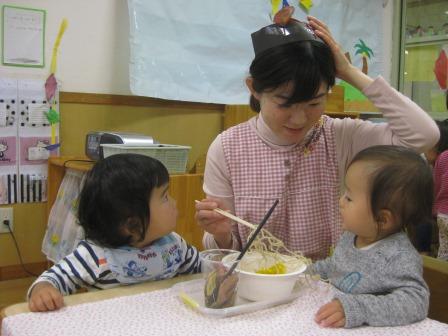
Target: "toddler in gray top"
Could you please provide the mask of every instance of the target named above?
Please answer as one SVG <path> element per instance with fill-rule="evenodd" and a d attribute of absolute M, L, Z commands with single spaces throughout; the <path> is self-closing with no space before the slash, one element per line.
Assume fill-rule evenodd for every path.
<path fill-rule="evenodd" d="M 429 300 L 429 290 L 422 276 L 422 259 L 409 240 L 404 230 L 411 232 L 414 227 L 421 223 L 431 221 L 431 212 L 433 197 L 433 189 L 431 172 L 425 161 L 416 153 L 403 147 L 393 146 L 373 146 L 358 153 L 349 166 L 346 174 L 344 192 L 340 199 L 340 208 L 345 232 L 338 243 L 332 256 L 311 266 L 311 271 L 319 274 L 322 279 L 327 279 L 338 290 L 333 300 L 320 308 L 315 316 L 315 321 L 323 327 L 343 327 L 350 328 L 366 324 L 372 326 L 392 326 L 409 324 L 424 319 L 427 315 Z"/>

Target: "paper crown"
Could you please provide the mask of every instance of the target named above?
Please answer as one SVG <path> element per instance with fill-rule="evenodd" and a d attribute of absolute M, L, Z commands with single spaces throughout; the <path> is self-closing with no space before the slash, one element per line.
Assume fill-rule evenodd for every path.
<path fill-rule="evenodd" d="M 276 23 L 266 26 L 251 34 L 252 41 L 255 54 L 256 56 L 266 50 L 277 46 L 294 42 L 307 41 L 316 41 L 324 43 L 319 37 L 317 37 L 312 28 L 306 23 L 291 18 L 294 9 L 290 7 L 286 7 L 278 13 L 274 19 Z"/>

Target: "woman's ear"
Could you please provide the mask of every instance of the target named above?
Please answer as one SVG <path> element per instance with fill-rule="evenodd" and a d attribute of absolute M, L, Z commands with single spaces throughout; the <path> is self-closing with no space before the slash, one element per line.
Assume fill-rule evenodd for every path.
<path fill-rule="evenodd" d="M 252 96 L 256 98 L 258 100 L 260 100 L 260 96 L 258 92 L 256 92 L 253 86 L 253 78 L 249 76 L 249 77 L 246 78 L 246 85 L 250 92 Z"/>

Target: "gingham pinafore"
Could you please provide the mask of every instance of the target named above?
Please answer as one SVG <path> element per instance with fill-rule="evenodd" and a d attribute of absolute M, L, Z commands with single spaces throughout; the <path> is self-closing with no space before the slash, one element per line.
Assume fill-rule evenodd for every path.
<path fill-rule="evenodd" d="M 338 167 L 336 157 L 335 138 L 332 119 L 323 115 L 321 120 L 314 128 L 305 143 L 288 149 L 274 149 L 263 142 L 247 122 L 235 126 L 222 133 L 222 145 L 234 195 L 235 211 L 237 216 L 253 223 L 259 223 L 277 198 L 280 202 L 264 228 L 282 240 L 290 250 L 303 252 L 307 256 L 317 260 L 327 256 L 331 246 L 334 246 L 341 233 L 341 221 L 338 209 L 339 189 Z M 234 233 L 244 246 L 247 241 L 249 229 L 239 224 Z"/>

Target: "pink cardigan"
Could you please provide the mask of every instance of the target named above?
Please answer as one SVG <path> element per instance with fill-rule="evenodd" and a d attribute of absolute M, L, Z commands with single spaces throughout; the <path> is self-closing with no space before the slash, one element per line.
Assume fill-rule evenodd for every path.
<path fill-rule="evenodd" d="M 433 210 L 434 215 L 440 214 L 438 213 L 448 215 L 448 150 L 444 150 L 438 157 L 435 163 L 433 171 L 434 181 L 434 186 L 435 200 Z"/>
<path fill-rule="evenodd" d="M 399 145 L 412 148 L 419 152 L 423 152 L 436 144 L 439 138 L 439 129 L 429 115 L 416 104 L 390 86 L 382 77 L 377 77 L 363 92 L 382 113 L 387 123 L 375 123 L 358 119 L 335 119 L 333 123 L 336 148 L 336 156 L 338 163 L 338 174 L 339 178 L 343 177 L 346 169 L 354 155 L 364 148 L 374 145 L 387 144 Z M 234 212 L 235 208 L 231 181 L 225 158 L 220 135 L 218 135 L 208 150 L 203 189 L 208 196 L 221 199 L 226 203 L 226 208 Z M 248 121 L 250 125 L 264 142 L 274 149 L 286 148 L 269 128 L 260 114 Z M 211 234 L 205 233 L 203 243 L 205 248 L 214 248 L 218 247 Z M 237 249 L 241 248 L 235 240 L 233 248 Z"/>

